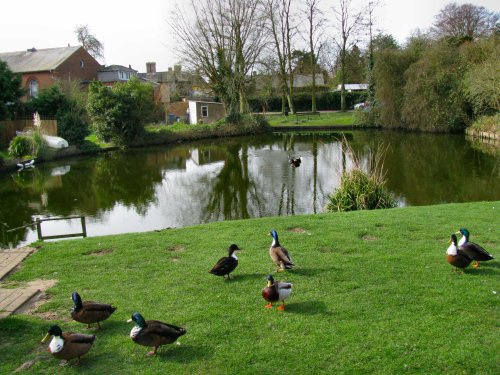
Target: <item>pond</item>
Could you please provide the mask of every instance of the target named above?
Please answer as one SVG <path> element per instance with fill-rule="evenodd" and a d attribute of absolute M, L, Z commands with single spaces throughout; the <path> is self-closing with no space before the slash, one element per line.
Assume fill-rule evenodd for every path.
<path fill-rule="evenodd" d="M 343 171 L 352 168 L 353 160 L 341 142 L 343 135 L 366 167 L 380 145 L 389 145 L 383 164 L 388 188 L 397 198 L 400 206 L 490 200 L 500 200 L 500 160 L 496 151 L 489 153 L 476 148 L 462 135 L 419 134 L 390 131 L 365 130 L 341 133 L 333 132 L 286 133 L 254 137 L 226 138 L 165 147 L 112 152 L 104 155 L 55 161 L 38 165 L 33 169 L 0 174 L 0 224 L 0 246 L 18 246 L 35 241 L 37 237 L 36 227 L 29 227 L 6 233 L 8 229 L 20 227 L 40 218 L 85 215 L 88 236 L 156 230 L 194 225 L 215 221 L 270 216 L 302 214 L 323 212 L 328 196 L 338 186 Z M 42 225 L 44 236 L 81 232 L 80 220 L 46 221 Z M 288 162 L 288 154 L 304 158 L 301 166 L 295 169 Z"/>

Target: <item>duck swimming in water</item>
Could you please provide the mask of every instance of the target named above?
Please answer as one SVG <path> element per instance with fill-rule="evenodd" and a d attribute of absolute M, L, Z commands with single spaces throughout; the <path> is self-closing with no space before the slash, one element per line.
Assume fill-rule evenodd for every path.
<path fill-rule="evenodd" d="M 290 164 L 294 167 L 300 167 L 302 161 L 302 157 L 300 156 L 297 158 L 293 157 L 290 155 L 288 155 L 288 160 L 289 164 Z"/>

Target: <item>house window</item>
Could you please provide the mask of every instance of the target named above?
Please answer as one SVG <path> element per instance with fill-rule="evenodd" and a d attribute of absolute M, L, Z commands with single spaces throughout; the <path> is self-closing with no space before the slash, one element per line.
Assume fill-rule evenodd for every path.
<path fill-rule="evenodd" d="M 31 79 L 29 82 L 28 86 L 29 88 L 29 96 L 32 97 L 37 97 L 38 95 L 38 83 L 36 79 Z"/>
<path fill-rule="evenodd" d="M 80 67 L 83 69 L 85 65 L 85 64 L 84 60 L 80 60 Z"/>
<path fill-rule="evenodd" d="M 208 106 L 202 106 L 201 109 L 201 113 L 202 117 L 208 117 Z"/>

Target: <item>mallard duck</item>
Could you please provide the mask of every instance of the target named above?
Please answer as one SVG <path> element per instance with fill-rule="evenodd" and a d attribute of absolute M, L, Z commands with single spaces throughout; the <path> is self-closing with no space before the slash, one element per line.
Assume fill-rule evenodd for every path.
<path fill-rule="evenodd" d="M 134 321 L 136 324 L 130 332 L 130 338 L 136 343 L 143 346 L 154 347 L 153 351 L 147 354 L 151 356 L 157 354 L 158 347 L 165 344 L 169 344 L 175 342 L 177 338 L 187 333 L 186 329 L 155 320 L 151 320 L 145 321 L 141 314 L 136 312 L 132 314 L 132 318 L 127 321 L 130 322 Z"/>
<path fill-rule="evenodd" d="M 294 264 L 288 251 L 285 247 L 281 246 L 278 239 L 277 231 L 273 230 L 268 234 L 273 237 L 273 240 L 271 246 L 269 250 L 269 254 L 272 260 L 277 266 L 277 272 L 283 271 L 285 269 L 291 269 Z"/>
<path fill-rule="evenodd" d="M 469 241 L 470 235 L 469 231 L 465 228 L 461 228 L 456 234 L 463 234 L 459 242 L 458 241 L 458 246 L 469 258 L 473 260 L 473 268 L 478 268 L 479 266 L 478 261 L 489 261 L 495 258 L 484 249 L 484 248 L 477 244 Z"/>
<path fill-rule="evenodd" d="M 230 273 L 237 267 L 238 263 L 238 259 L 235 252 L 241 250 L 236 244 L 231 244 L 228 249 L 228 256 L 220 258 L 218 261 L 209 272 L 215 275 L 225 277 L 226 274 L 229 280 L 230 277 Z"/>
<path fill-rule="evenodd" d="M 450 238 L 450 245 L 445 253 L 447 254 L 446 258 L 449 264 L 453 265 L 455 267 L 454 272 L 458 268 L 463 271 L 472 261 L 467 254 L 460 249 L 457 245 L 457 238 L 455 234 L 452 234 Z"/>
<path fill-rule="evenodd" d="M 49 345 L 49 350 L 55 358 L 66 360 L 67 364 L 72 358 L 77 358 L 77 365 L 80 365 L 80 357 L 88 352 L 94 343 L 96 336 L 69 332 L 62 332 L 61 328 L 57 325 L 53 325 L 49 329 L 45 337 L 41 340 L 44 344 L 52 335 L 53 337 Z"/>
<path fill-rule="evenodd" d="M 82 302 L 80 295 L 76 292 L 73 291 L 72 298 L 74 305 L 71 311 L 71 316 L 74 320 L 78 322 L 87 324 L 87 328 L 90 328 L 90 324 L 97 323 L 98 329 L 100 329 L 100 322 L 108 319 L 111 315 L 116 309 L 116 307 L 114 307 L 109 304 L 91 301 Z"/>
<path fill-rule="evenodd" d="M 302 157 L 300 156 L 297 158 L 293 157 L 290 155 L 288 155 L 288 160 L 289 164 L 290 164 L 294 167 L 298 167 L 300 166 L 302 161 Z"/>
<path fill-rule="evenodd" d="M 269 302 L 269 304 L 264 306 L 267 308 L 273 308 L 273 302 L 282 301 L 282 305 L 276 308 L 279 310 L 285 310 L 285 300 L 291 295 L 292 291 L 292 284 L 288 282 L 275 281 L 272 275 L 268 275 L 267 280 L 267 286 L 262 289 L 262 295 L 265 300 Z"/>

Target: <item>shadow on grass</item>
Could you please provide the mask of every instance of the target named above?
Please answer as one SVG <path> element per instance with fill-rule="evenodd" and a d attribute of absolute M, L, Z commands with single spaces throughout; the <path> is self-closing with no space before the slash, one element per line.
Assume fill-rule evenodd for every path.
<path fill-rule="evenodd" d="M 161 361 L 165 361 L 181 363 L 189 363 L 197 360 L 208 359 L 212 357 L 213 349 L 207 346 L 201 346 L 185 345 L 183 344 L 179 346 L 174 344 L 168 348 L 165 346 L 159 349 L 158 356 Z"/>
<path fill-rule="evenodd" d="M 311 277 L 316 276 L 327 271 L 334 271 L 333 267 L 327 268 L 329 269 L 323 268 L 308 268 L 298 267 L 291 270 L 287 270 L 286 272 L 278 273 L 278 275 L 281 274 L 286 274 L 288 271 L 291 275 L 292 274 Z"/>
<path fill-rule="evenodd" d="M 251 273 L 239 273 L 235 274 L 231 274 L 231 279 L 228 280 L 227 277 L 225 281 L 230 282 L 235 282 L 248 280 L 252 280 L 265 279 L 261 274 Z"/>
<path fill-rule="evenodd" d="M 293 302 L 286 304 L 286 313 L 293 313 L 305 315 L 319 315 L 317 314 L 325 315 L 329 315 L 332 313 L 327 310 L 325 302 L 320 301 L 307 301 L 303 302 Z"/>

